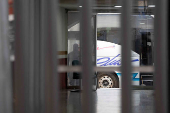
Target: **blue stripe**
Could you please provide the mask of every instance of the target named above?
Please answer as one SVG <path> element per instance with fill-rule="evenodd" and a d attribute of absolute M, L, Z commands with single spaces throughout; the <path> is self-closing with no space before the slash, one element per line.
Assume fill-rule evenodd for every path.
<path fill-rule="evenodd" d="M 133 62 L 140 61 L 137 59 L 133 60 L 131 61 Z"/>
<path fill-rule="evenodd" d="M 132 81 L 141 81 L 139 80 L 141 79 L 137 78 L 136 77 L 138 73 L 132 73 Z M 121 73 L 115 73 L 119 76 L 121 76 Z"/>

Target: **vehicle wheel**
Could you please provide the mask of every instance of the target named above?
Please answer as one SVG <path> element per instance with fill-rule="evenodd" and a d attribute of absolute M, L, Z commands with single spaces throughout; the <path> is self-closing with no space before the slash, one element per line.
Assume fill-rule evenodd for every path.
<path fill-rule="evenodd" d="M 97 77 L 98 79 L 98 88 L 119 88 L 119 79 L 116 73 L 99 73 Z"/>

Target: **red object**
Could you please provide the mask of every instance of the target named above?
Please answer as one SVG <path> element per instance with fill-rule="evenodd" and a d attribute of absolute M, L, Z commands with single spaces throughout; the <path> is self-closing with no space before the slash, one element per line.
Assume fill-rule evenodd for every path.
<path fill-rule="evenodd" d="M 64 73 L 59 73 L 60 79 L 60 88 L 62 89 L 66 89 L 67 87 L 67 73 L 66 72 Z M 59 65 L 67 65 L 67 58 L 62 58 L 60 59 L 59 60 Z"/>
<path fill-rule="evenodd" d="M 9 14 L 14 14 L 13 7 L 13 0 L 8 0 L 9 10 Z"/>

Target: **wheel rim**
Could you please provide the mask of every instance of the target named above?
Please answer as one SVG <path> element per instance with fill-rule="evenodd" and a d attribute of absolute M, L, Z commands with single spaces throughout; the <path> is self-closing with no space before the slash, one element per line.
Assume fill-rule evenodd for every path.
<path fill-rule="evenodd" d="M 106 75 L 102 77 L 101 77 L 98 82 L 99 88 L 112 88 L 113 86 L 113 80 L 111 79 L 112 78 Z"/>

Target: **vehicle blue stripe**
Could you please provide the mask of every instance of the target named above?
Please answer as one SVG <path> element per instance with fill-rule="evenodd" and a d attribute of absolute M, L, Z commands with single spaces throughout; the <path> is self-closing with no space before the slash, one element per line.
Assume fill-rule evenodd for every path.
<path fill-rule="evenodd" d="M 133 62 L 140 61 L 137 59 L 133 60 L 131 61 Z"/>
<path fill-rule="evenodd" d="M 136 77 L 138 73 L 132 73 L 132 81 L 141 81 L 139 80 L 141 79 L 137 78 Z M 115 73 L 119 76 L 121 76 L 121 73 Z"/>

